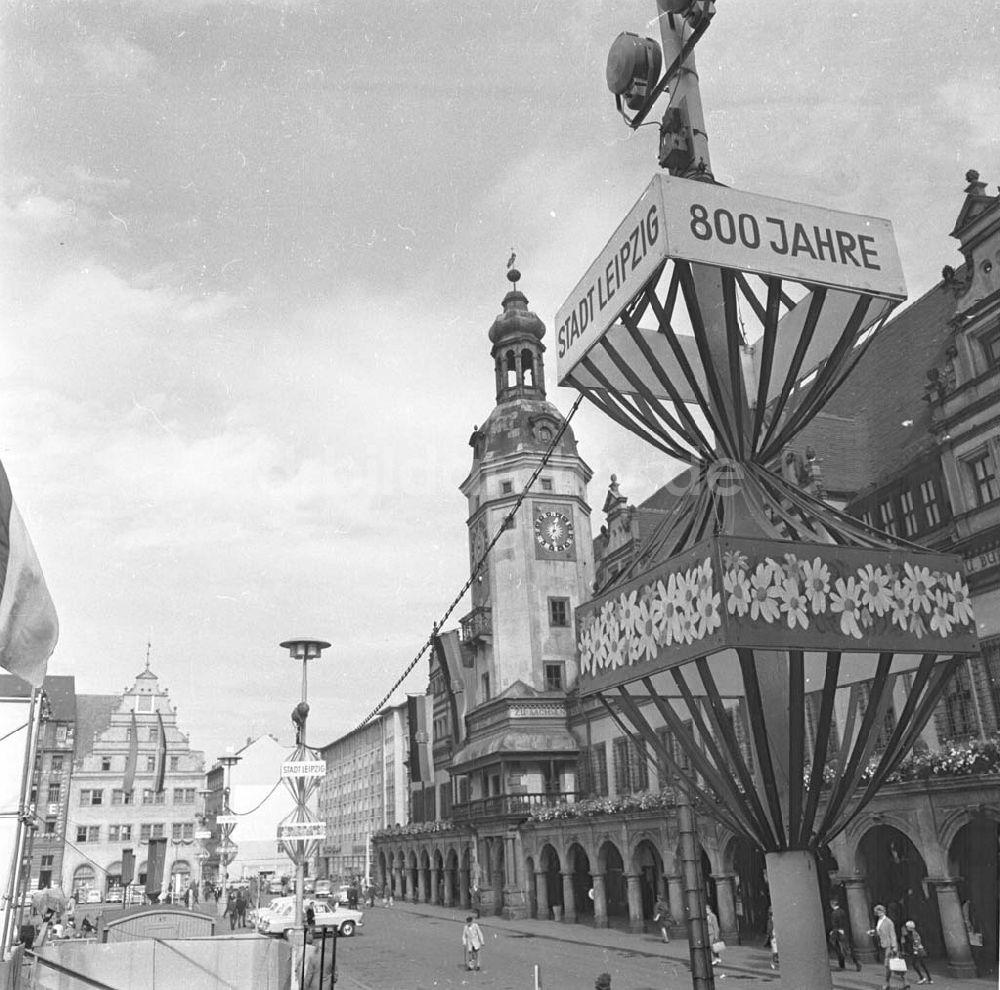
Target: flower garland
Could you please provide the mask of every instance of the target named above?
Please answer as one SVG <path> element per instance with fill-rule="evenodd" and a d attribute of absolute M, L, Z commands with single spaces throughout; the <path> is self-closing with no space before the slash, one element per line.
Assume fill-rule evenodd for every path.
<path fill-rule="evenodd" d="M 452 831 L 456 827 L 451 820 L 435 820 L 433 821 L 413 822 L 405 825 L 397 824 L 372 832 L 372 838 L 381 838 L 393 836 L 413 836 Z"/>
<path fill-rule="evenodd" d="M 966 627 L 974 622 L 969 589 L 960 572 L 949 574 L 905 561 L 901 567 L 867 565 L 857 568 L 816 556 L 810 561 L 788 552 L 780 562 L 768 556 L 753 565 L 742 551 L 725 551 L 721 589 L 716 585 L 711 558 L 605 601 L 598 612 L 582 622 L 578 644 L 583 675 L 653 660 L 661 647 L 686 645 L 704 639 L 722 626 L 722 610 L 737 620 L 786 625 L 789 630 L 808 629 L 862 639 L 870 631 L 883 634 L 897 628 L 920 639 L 933 633 L 946 639 L 956 627 Z"/>

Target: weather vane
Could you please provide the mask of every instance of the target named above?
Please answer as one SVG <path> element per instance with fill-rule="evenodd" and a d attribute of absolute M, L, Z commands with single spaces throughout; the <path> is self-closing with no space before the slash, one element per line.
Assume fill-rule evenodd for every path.
<path fill-rule="evenodd" d="M 520 272 L 514 267 L 516 260 L 516 253 L 512 247 L 510 257 L 507 262 L 507 277 L 510 282 L 512 282 L 515 288 L 520 277 Z"/>

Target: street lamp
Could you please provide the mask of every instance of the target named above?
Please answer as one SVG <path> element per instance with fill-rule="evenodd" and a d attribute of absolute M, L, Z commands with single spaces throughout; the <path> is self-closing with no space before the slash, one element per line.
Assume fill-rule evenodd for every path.
<path fill-rule="evenodd" d="M 323 650 L 331 646 L 328 642 L 309 639 L 294 639 L 280 643 L 281 647 L 288 650 L 291 659 L 302 661 L 301 699 L 292 712 L 291 719 L 296 728 L 295 748 L 289 760 L 281 768 L 282 779 L 295 801 L 295 809 L 278 825 L 278 838 L 282 848 L 296 866 L 296 893 L 294 923 L 297 929 L 303 922 L 304 872 L 306 862 L 316 853 L 319 843 L 325 836 L 325 826 L 314 818 L 307 805 L 325 773 L 325 763 L 317 752 L 306 746 L 306 723 L 309 711 L 307 700 L 307 666 L 309 660 L 319 659 Z"/>
<path fill-rule="evenodd" d="M 223 875 L 222 882 L 222 897 L 226 896 L 228 884 L 228 867 L 235 858 L 239 847 L 230 839 L 236 824 L 235 818 L 232 814 L 230 804 L 230 794 L 231 768 L 237 764 L 242 758 L 236 755 L 229 754 L 218 757 L 217 762 L 224 767 L 223 809 L 224 813 L 216 818 L 216 824 L 219 825 L 222 838 L 218 848 L 219 857 Z"/>

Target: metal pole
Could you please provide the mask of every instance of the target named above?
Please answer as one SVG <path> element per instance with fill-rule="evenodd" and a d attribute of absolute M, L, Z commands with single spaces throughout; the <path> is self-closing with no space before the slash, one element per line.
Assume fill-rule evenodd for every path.
<path fill-rule="evenodd" d="M 305 840 L 296 840 L 295 847 L 296 881 L 295 922 L 296 927 L 303 925 L 304 919 L 304 880 Z M 301 700 L 303 704 L 307 704 L 307 677 L 308 649 L 303 650 Z M 305 779 L 300 777 L 296 780 L 297 802 L 300 812 L 304 809 L 305 803 L 304 797 Z M 300 745 L 303 751 L 306 746 L 306 738 L 307 716 L 302 718 L 300 737 Z"/>
<path fill-rule="evenodd" d="M 688 796 L 682 787 L 678 785 L 675 789 L 678 820 L 678 831 L 685 904 L 693 989 L 698 990 L 714 990 L 714 979 L 710 956 L 711 948 L 708 942 L 707 924 L 700 858 L 698 850 L 695 816 Z"/>

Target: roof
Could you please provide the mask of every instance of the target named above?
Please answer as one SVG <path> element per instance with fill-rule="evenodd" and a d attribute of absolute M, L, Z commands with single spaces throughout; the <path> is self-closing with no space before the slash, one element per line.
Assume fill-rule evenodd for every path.
<path fill-rule="evenodd" d="M 877 485 L 898 474 L 932 442 L 930 406 L 924 399 L 927 371 L 944 363 L 951 336 L 949 321 L 955 314 L 955 301 L 952 292 L 942 281 L 876 332 L 858 365 L 823 410 L 828 416 L 854 420 L 858 425 L 850 462 L 846 450 L 832 460 L 838 461 L 841 472 L 859 474 L 870 484 Z M 829 420 L 815 422 L 812 445 L 823 462 L 824 483 L 832 490 L 849 490 L 834 473 L 836 463 L 826 463 L 827 434 L 819 429 L 825 426 L 835 446 L 844 441 L 843 432 Z"/>
<path fill-rule="evenodd" d="M 122 703 L 122 697 L 118 695 L 78 695 L 76 701 L 77 716 L 75 738 L 75 759 L 78 761 L 92 752 L 96 736 L 108 727 L 111 716 Z"/>
<path fill-rule="evenodd" d="M 49 702 L 54 720 L 64 722 L 75 721 L 76 711 L 75 677 L 71 675 L 49 675 L 44 678 L 43 689 Z M 29 697 L 32 689 L 30 684 L 18 677 L 4 674 L 0 678 L 0 697 Z"/>

